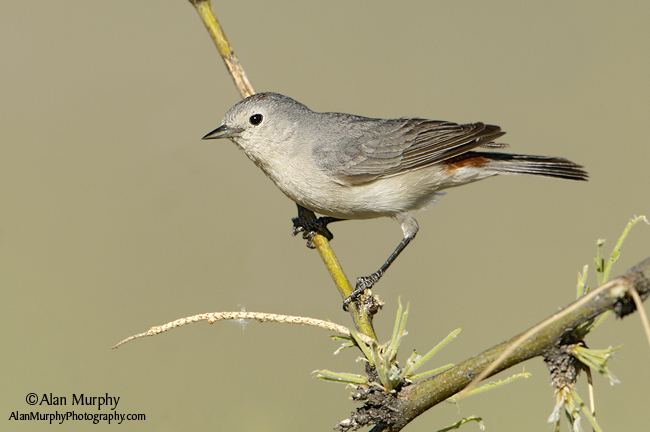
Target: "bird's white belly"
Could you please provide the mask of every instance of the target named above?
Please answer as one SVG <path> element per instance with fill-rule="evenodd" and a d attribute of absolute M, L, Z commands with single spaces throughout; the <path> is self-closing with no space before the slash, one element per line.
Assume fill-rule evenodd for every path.
<path fill-rule="evenodd" d="M 420 177 L 413 178 L 407 173 L 399 176 L 384 178 L 363 184 L 348 185 L 335 181 L 319 170 L 297 170 L 288 175 L 275 175 L 271 172 L 267 173 L 277 186 L 291 199 L 302 206 L 320 214 L 345 219 L 362 219 L 393 215 L 422 207 L 432 202 L 439 187 L 440 180 L 432 172 L 424 178 Z"/>
<path fill-rule="evenodd" d="M 302 206 L 320 214 L 345 219 L 363 219 L 394 215 L 422 208 L 432 203 L 440 190 L 474 181 L 487 176 L 484 170 L 480 172 L 472 168 L 462 168 L 452 173 L 448 172 L 441 166 L 431 166 L 424 169 L 411 171 L 359 184 L 347 184 L 337 181 L 335 177 L 314 166 L 297 165 L 295 156 L 275 159 L 271 164 L 256 163 L 286 196 Z"/>

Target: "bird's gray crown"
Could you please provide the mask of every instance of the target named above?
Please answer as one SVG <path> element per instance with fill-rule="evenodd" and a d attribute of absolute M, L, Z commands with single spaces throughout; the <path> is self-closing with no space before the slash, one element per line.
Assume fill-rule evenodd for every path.
<path fill-rule="evenodd" d="M 244 99 L 233 106 L 226 112 L 222 126 L 230 132 L 226 135 L 221 135 L 230 138 L 243 147 L 250 145 L 261 145 L 263 140 L 270 144 L 274 141 L 283 139 L 294 130 L 296 122 L 310 115 L 312 111 L 304 105 L 289 97 L 277 93 L 265 92 L 253 95 Z"/>
<path fill-rule="evenodd" d="M 263 92 L 247 97 L 230 108 L 225 115 L 226 122 L 239 120 L 243 116 L 258 114 L 267 115 L 276 115 L 280 114 L 291 115 L 289 114 L 310 110 L 305 105 L 287 96 L 281 94 L 270 92 Z"/>

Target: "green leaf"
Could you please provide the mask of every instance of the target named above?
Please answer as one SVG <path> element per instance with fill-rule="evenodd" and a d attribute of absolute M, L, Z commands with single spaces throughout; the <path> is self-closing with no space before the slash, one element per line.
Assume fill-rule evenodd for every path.
<path fill-rule="evenodd" d="M 584 265 L 582 272 L 578 272 L 577 287 L 577 298 L 578 298 L 587 294 L 589 290 L 586 280 L 587 280 L 589 265 Z"/>
<path fill-rule="evenodd" d="M 322 380 L 356 385 L 367 385 L 368 381 L 367 377 L 359 374 L 338 372 L 335 372 L 327 370 L 317 370 L 312 373 L 316 375 L 315 377 Z"/>
<path fill-rule="evenodd" d="M 439 430 L 436 432 L 446 432 L 459 429 L 461 426 L 469 422 L 478 422 L 480 430 L 484 430 L 485 428 L 482 422 L 482 418 L 477 416 L 471 416 L 462 419 L 455 423 L 449 426 Z"/>
<path fill-rule="evenodd" d="M 385 351 L 386 361 L 391 364 L 396 358 L 398 349 L 404 336 L 406 335 L 406 325 L 409 309 L 408 303 L 404 311 L 400 299 L 398 299 L 398 305 L 391 339 Z"/>
<path fill-rule="evenodd" d="M 611 385 L 616 384 L 620 382 L 611 372 L 607 365 L 608 360 L 612 357 L 615 352 L 621 348 L 621 346 L 611 347 L 604 349 L 594 349 L 585 347 L 581 345 L 574 345 L 571 350 L 571 354 L 584 365 L 607 377 Z"/>
<path fill-rule="evenodd" d="M 601 283 L 607 282 L 609 278 L 609 275 L 613 266 L 618 260 L 620 256 L 621 249 L 624 242 L 633 227 L 638 223 L 642 221 L 646 223 L 646 224 L 650 224 L 650 223 L 644 214 L 639 216 L 634 216 L 627 224 L 622 233 L 619 237 L 607 261 L 604 265 L 602 281 Z"/>
<path fill-rule="evenodd" d="M 595 264 L 595 268 L 598 286 L 602 284 L 602 278 L 605 264 L 604 259 L 602 256 L 602 250 L 605 243 L 605 239 L 598 239 L 596 244 L 597 246 L 597 251 L 595 259 L 594 257 Z"/>
<path fill-rule="evenodd" d="M 352 341 L 348 341 L 343 343 L 335 350 L 333 354 L 336 355 L 340 354 L 339 353 L 345 349 L 353 347 L 357 345 Z"/>
<path fill-rule="evenodd" d="M 363 341 L 356 330 L 350 330 L 350 334 L 360 349 L 371 366 L 375 366 L 376 363 L 376 359 L 374 354 L 374 350 Z"/>
<path fill-rule="evenodd" d="M 416 360 L 410 365 L 407 364 L 408 371 L 404 373 L 407 377 L 416 371 L 429 361 L 435 354 L 452 341 L 461 333 L 462 329 L 460 328 L 456 328 L 451 332 L 441 341 L 431 349 L 424 355 L 420 357 Z"/>
<path fill-rule="evenodd" d="M 415 381 L 427 378 L 441 373 L 452 368 L 456 364 L 452 363 L 447 364 L 437 368 L 416 374 L 407 377 L 410 381 Z"/>
<path fill-rule="evenodd" d="M 526 379 L 533 375 L 525 371 L 520 373 L 512 375 L 502 380 L 492 381 L 477 387 L 467 393 L 467 394 L 462 397 L 466 398 L 470 396 L 486 392 L 521 379 Z M 447 400 L 451 402 L 456 403 L 460 400 L 457 397 L 453 396 Z"/>
<path fill-rule="evenodd" d="M 393 382 L 389 377 L 391 373 L 391 367 L 390 363 L 386 362 L 386 358 L 379 353 L 377 348 L 375 352 L 376 357 L 378 361 L 376 362 L 375 367 L 379 380 L 383 386 L 386 391 L 390 391 L 394 389 Z"/>
<path fill-rule="evenodd" d="M 572 396 L 576 401 L 578 406 L 591 425 L 594 432 L 602 432 L 602 430 L 594 417 L 577 392 L 574 389 L 572 392 Z"/>

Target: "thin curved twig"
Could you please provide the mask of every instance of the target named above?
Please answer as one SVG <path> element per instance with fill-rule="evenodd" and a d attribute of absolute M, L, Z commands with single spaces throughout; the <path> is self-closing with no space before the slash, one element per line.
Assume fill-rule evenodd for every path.
<path fill-rule="evenodd" d="M 346 337 L 350 337 L 350 330 L 344 326 L 328 321 L 308 317 L 277 314 L 259 312 L 237 311 L 231 312 L 215 312 L 203 313 L 174 320 L 161 325 L 154 326 L 144 332 L 129 336 L 116 344 L 111 348 L 115 349 L 127 343 L 140 338 L 157 335 L 178 327 L 201 321 L 206 321 L 210 324 L 220 321 L 227 320 L 243 321 L 252 320 L 260 322 L 271 322 L 278 323 L 310 326 L 324 329 Z M 363 335 L 364 342 L 370 343 L 371 339 Z"/>

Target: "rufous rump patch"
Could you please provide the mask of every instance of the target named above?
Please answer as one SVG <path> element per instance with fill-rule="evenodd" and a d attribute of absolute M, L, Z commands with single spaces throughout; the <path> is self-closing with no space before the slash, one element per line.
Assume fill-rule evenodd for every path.
<path fill-rule="evenodd" d="M 489 160 L 483 156 L 464 155 L 444 162 L 444 167 L 447 172 L 451 173 L 461 168 L 468 167 L 474 167 L 476 168 L 481 167 L 487 164 Z"/>

